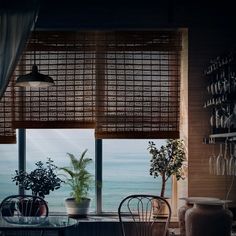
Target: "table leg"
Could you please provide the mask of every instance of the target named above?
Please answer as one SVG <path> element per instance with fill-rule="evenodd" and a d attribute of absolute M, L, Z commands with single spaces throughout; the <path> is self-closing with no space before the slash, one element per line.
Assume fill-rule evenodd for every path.
<path fill-rule="evenodd" d="M 40 236 L 43 236 L 44 234 L 44 230 L 41 230 Z"/>

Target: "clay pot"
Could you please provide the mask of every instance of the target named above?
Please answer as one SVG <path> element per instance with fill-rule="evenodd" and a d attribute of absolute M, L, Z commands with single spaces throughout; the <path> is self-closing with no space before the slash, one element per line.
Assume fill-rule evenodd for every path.
<path fill-rule="evenodd" d="M 232 213 L 228 210 L 223 208 L 223 203 L 222 205 L 216 204 L 199 203 L 195 203 L 194 206 L 186 211 L 185 216 L 186 236 L 231 236 L 232 217 Z"/>
<path fill-rule="evenodd" d="M 156 199 L 154 199 L 153 201 L 152 199 L 153 213 L 153 217 L 155 218 L 164 217 L 168 217 L 169 215 L 169 211 L 168 207 L 165 202 L 160 201 Z M 171 199 L 169 198 L 165 198 L 166 200 L 169 204 L 171 207 Z"/>
<path fill-rule="evenodd" d="M 193 207 L 194 203 L 194 201 L 199 200 L 210 201 L 214 200 L 218 200 L 218 198 L 202 197 L 190 197 L 186 198 L 180 198 L 185 201 L 185 204 L 178 209 L 178 217 L 180 232 L 180 236 L 186 236 L 185 221 L 185 215 L 187 210 Z"/>
<path fill-rule="evenodd" d="M 18 203 L 18 208 L 22 215 L 25 216 L 41 216 L 45 215 L 46 211 L 46 207 L 40 200 L 36 200 L 34 201 L 30 199 L 24 199 L 19 202 Z"/>
<path fill-rule="evenodd" d="M 187 210 L 193 207 L 193 204 L 189 203 L 188 202 L 187 200 L 185 203 L 185 205 L 184 205 L 178 209 L 178 217 L 180 232 L 180 236 L 184 236 L 186 235 L 185 222 L 185 214 Z"/>

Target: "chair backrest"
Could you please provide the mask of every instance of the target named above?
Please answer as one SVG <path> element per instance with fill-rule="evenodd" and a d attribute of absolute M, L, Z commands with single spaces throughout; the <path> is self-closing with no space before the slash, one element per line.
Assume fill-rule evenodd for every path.
<path fill-rule="evenodd" d="M 48 214 L 48 207 L 46 201 L 42 198 L 37 196 L 27 195 L 12 195 L 7 197 L 1 202 L 0 207 L 0 213 L 3 219 L 7 222 L 13 224 L 40 224 L 47 218 Z"/>
<path fill-rule="evenodd" d="M 171 209 L 169 203 L 163 198 L 158 196 L 152 195 L 137 194 L 128 196 L 122 200 L 119 206 L 118 211 L 119 219 L 121 226 L 122 235 L 125 236 L 166 236 L 167 234 L 169 224 L 171 216 Z"/>

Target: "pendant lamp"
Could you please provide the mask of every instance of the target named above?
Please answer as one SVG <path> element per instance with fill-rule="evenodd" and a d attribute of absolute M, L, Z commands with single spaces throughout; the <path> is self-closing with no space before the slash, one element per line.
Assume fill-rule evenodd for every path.
<path fill-rule="evenodd" d="M 18 77 L 15 84 L 16 86 L 25 87 L 32 87 L 36 88 L 43 87 L 48 87 L 54 85 L 54 81 L 53 80 L 50 76 L 42 74 L 38 72 L 38 68 L 36 64 L 36 53 L 34 48 L 34 64 L 33 64 L 31 73 L 24 75 Z"/>
<path fill-rule="evenodd" d="M 32 72 L 28 74 L 24 75 L 18 77 L 15 84 L 16 86 L 25 87 L 36 87 L 34 88 L 41 87 L 48 87 L 54 85 L 54 82 L 52 78 L 47 75 L 42 74 L 38 72 L 38 68 L 36 64 L 35 63 L 32 67 Z"/>

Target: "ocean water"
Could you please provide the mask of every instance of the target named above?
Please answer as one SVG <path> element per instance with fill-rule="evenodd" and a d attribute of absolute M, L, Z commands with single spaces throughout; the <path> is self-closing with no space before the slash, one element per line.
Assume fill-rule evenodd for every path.
<path fill-rule="evenodd" d="M 130 194 L 140 193 L 159 194 L 160 192 L 161 183 L 159 178 L 154 179 L 149 173 L 150 157 L 147 150 L 148 140 L 103 140 L 103 162 L 102 171 L 103 175 L 102 196 L 102 206 L 104 212 L 117 212 L 119 202 L 125 197 Z M 68 158 L 65 153 L 69 152 L 78 155 L 88 147 L 88 156 L 94 160 L 94 132 L 90 130 L 27 130 L 26 142 L 27 152 L 27 170 L 32 170 L 35 166 L 35 162 L 40 160 L 45 162 L 48 157 L 52 158 L 55 164 L 60 167 L 64 166 L 68 166 Z M 0 145 L 0 200 L 11 194 L 17 194 L 18 190 L 16 185 L 12 181 L 12 177 L 18 166 L 17 157 L 18 153 L 18 149 L 17 145 Z M 64 199 L 70 195 L 70 189 L 68 185 L 63 185 L 62 187 L 46 196 L 45 199 L 48 202 L 50 211 L 59 212 L 65 212 Z M 88 196 L 92 197 L 91 207 L 91 212 L 95 211 L 95 189 L 93 185 Z M 166 187 L 166 196 L 171 196 L 171 183 L 169 180 Z M 95 176 L 94 162 L 89 168 L 89 171 Z M 161 145 L 165 142 L 162 140 L 153 140 L 157 145 Z"/>
<path fill-rule="evenodd" d="M 126 180 L 104 180 L 103 183 L 102 193 L 103 199 L 102 197 L 103 212 L 116 212 L 118 207 L 119 202 L 126 196 L 130 194 L 143 193 L 155 194 L 159 194 L 161 184 L 160 180 L 156 179 L 153 181 L 149 181 L 142 178 L 134 180 L 129 180 L 128 175 Z M 56 190 L 45 197 L 45 200 L 48 202 L 50 211 L 57 212 L 65 212 L 64 199 L 70 196 L 70 189 L 68 185 L 64 185 L 58 190 Z M 0 201 L 7 196 L 12 194 L 16 194 L 18 191 L 17 186 L 11 182 L 11 175 L 6 175 L 0 174 Z M 95 188 L 92 188 L 89 195 L 92 199 L 91 206 L 91 212 L 95 212 Z M 167 183 L 166 195 L 169 196 L 171 195 L 171 182 Z"/>

